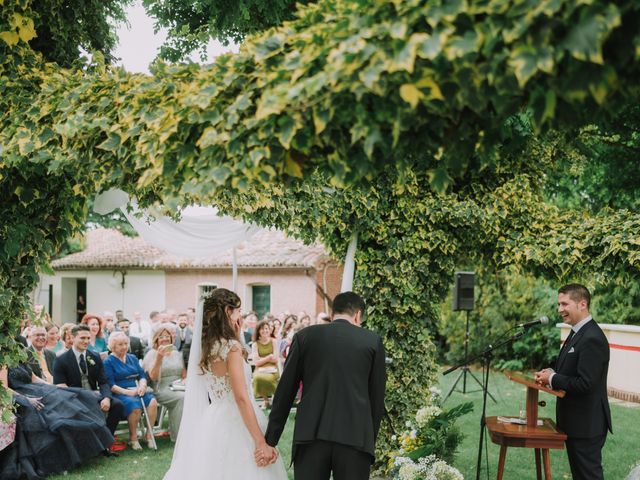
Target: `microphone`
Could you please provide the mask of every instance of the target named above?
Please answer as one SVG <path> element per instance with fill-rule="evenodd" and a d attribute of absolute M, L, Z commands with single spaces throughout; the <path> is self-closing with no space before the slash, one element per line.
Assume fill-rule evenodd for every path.
<path fill-rule="evenodd" d="M 549 318 L 546 316 L 542 316 L 537 319 L 526 323 L 524 323 L 518 324 L 517 327 L 527 329 L 540 324 L 545 324 L 545 325 L 549 323 Z"/>

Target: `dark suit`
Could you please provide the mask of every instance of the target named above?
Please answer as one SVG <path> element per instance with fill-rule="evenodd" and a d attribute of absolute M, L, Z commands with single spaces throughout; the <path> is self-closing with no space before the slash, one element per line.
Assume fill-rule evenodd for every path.
<path fill-rule="evenodd" d="M 130 353 L 140 360 L 144 359 L 144 347 L 139 337 L 133 336 L 129 336 L 129 349 L 128 353 Z"/>
<path fill-rule="evenodd" d="M 292 460 L 295 466 L 295 477 L 305 480 L 328 479 L 332 470 L 335 480 L 349 480 L 368 479 L 370 466 L 374 458 L 374 445 L 384 411 L 385 373 L 385 353 L 381 338 L 373 332 L 356 326 L 343 319 L 335 319 L 331 324 L 311 326 L 300 331 L 294 336 L 281 378 L 277 387 L 265 437 L 268 444 L 274 446 L 278 443 L 300 383 L 303 383 L 302 398 L 298 406 L 294 431 Z"/>
<path fill-rule="evenodd" d="M 120 420 L 124 419 L 124 406 L 120 400 L 112 397 L 111 389 L 106 377 L 102 361 L 99 354 L 86 349 L 87 377 L 91 390 L 96 392 L 96 397 L 99 403 L 105 398 L 111 398 L 111 404 L 106 421 L 107 426 L 113 435 Z M 53 370 L 54 384 L 66 384 L 68 387 L 83 388 L 80 368 L 73 349 L 70 349 L 56 358 Z"/>
<path fill-rule="evenodd" d="M 181 335 L 181 331 L 178 326 L 175 333 L 176 337 L 174 343 L 175 348 L 182 353 L 185 366 L 187 369 L 193 334 L 191 328 L 187 327 L 184 330 L 184 340 L 182 340 Z"/>
<path fill-rule="evenodd" d="M 37 357 L 37 353 L 32 345 L 27 349 L 31 352 L 29 361 L 28 362 L 29 367 L 30 367 L 35 375 L 44 380 L 44 374 L 40 365 L 39 361 Z M 54 363 L 56 359 L 55 353 L 45 348 L 43 352 L 45 360 L 49 373 L 53 374 Z"/>
<path fill-rule="evenodd" d="M 599 326 L 594 320 L 590 320 L 563 345 L 556 362 L 554 375 L 551 380 L 553 388 L 566 391 L 566 397 L 557 399 L 556 408 L 557 427 L 568 435 L 566 445 L 573 479 L 604 479 L 601 463 L 601 451 L 608 431 L 612 431 L 611 417 L 607 394 L 607 376 L 610 353 L 607 339 Z"/>

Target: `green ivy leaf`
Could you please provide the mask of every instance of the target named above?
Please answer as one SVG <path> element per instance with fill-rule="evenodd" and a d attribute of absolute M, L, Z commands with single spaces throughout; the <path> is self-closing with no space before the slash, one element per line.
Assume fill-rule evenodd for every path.
<path fill-rule="evenodd" d="M 105 141 L 98 145 L 97 148 L 115 153 L 121 145 L 121 136 L 116 133 L 110 133 Z"/>

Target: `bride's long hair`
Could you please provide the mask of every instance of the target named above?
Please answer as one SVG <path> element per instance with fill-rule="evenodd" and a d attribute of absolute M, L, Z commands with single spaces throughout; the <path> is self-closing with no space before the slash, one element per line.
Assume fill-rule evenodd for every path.
<path fill-rule="evenodd" d="M 238 333 L 233 327 L 230 322 L 226 310 L 227 307 L 234 309 L 240 307 L 241 301 L 237 294 L 229 290 L 222 288 L 217 288 L 211 292 L 204 301 L 203 306 L 203 317 L 201 347 L 202 345 L 201 359 L 199 365 L 202 371 L 208 370 L 211 352 L 215 342 L 222 340 L 232 341 L 233 340 L 239 340 Z"/>

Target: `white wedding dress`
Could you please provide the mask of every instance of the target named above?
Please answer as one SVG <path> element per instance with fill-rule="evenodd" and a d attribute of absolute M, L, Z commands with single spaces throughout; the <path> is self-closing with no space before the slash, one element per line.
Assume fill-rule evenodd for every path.
<path fill-rule="evenodd" d="M 190 358 L 186 390 L 191 399 L 185 397 L 185 408 L 171 466 L 163 480 L 288 480 L 281 456 L 272 466 L 258 467 L 254 460 L 254 442 L 244 423 L 234 398 L 228 374 L 220 377 L 206 370 L 204 375 L 192 373 L 192 367 L 199 365 L 199 353 L 196 361 L 193 349 Z M 268 420 L 253 399 L 251 381 L 251 369 L 245 361 L 245 383 L 251 398 L 260 428 L 264 433 Z M 229 352 L 234 345 L 244 348 L 239 342 L 224 342 L 216 344 L 212 352 L 213 357 L 225 362 Z"/>

